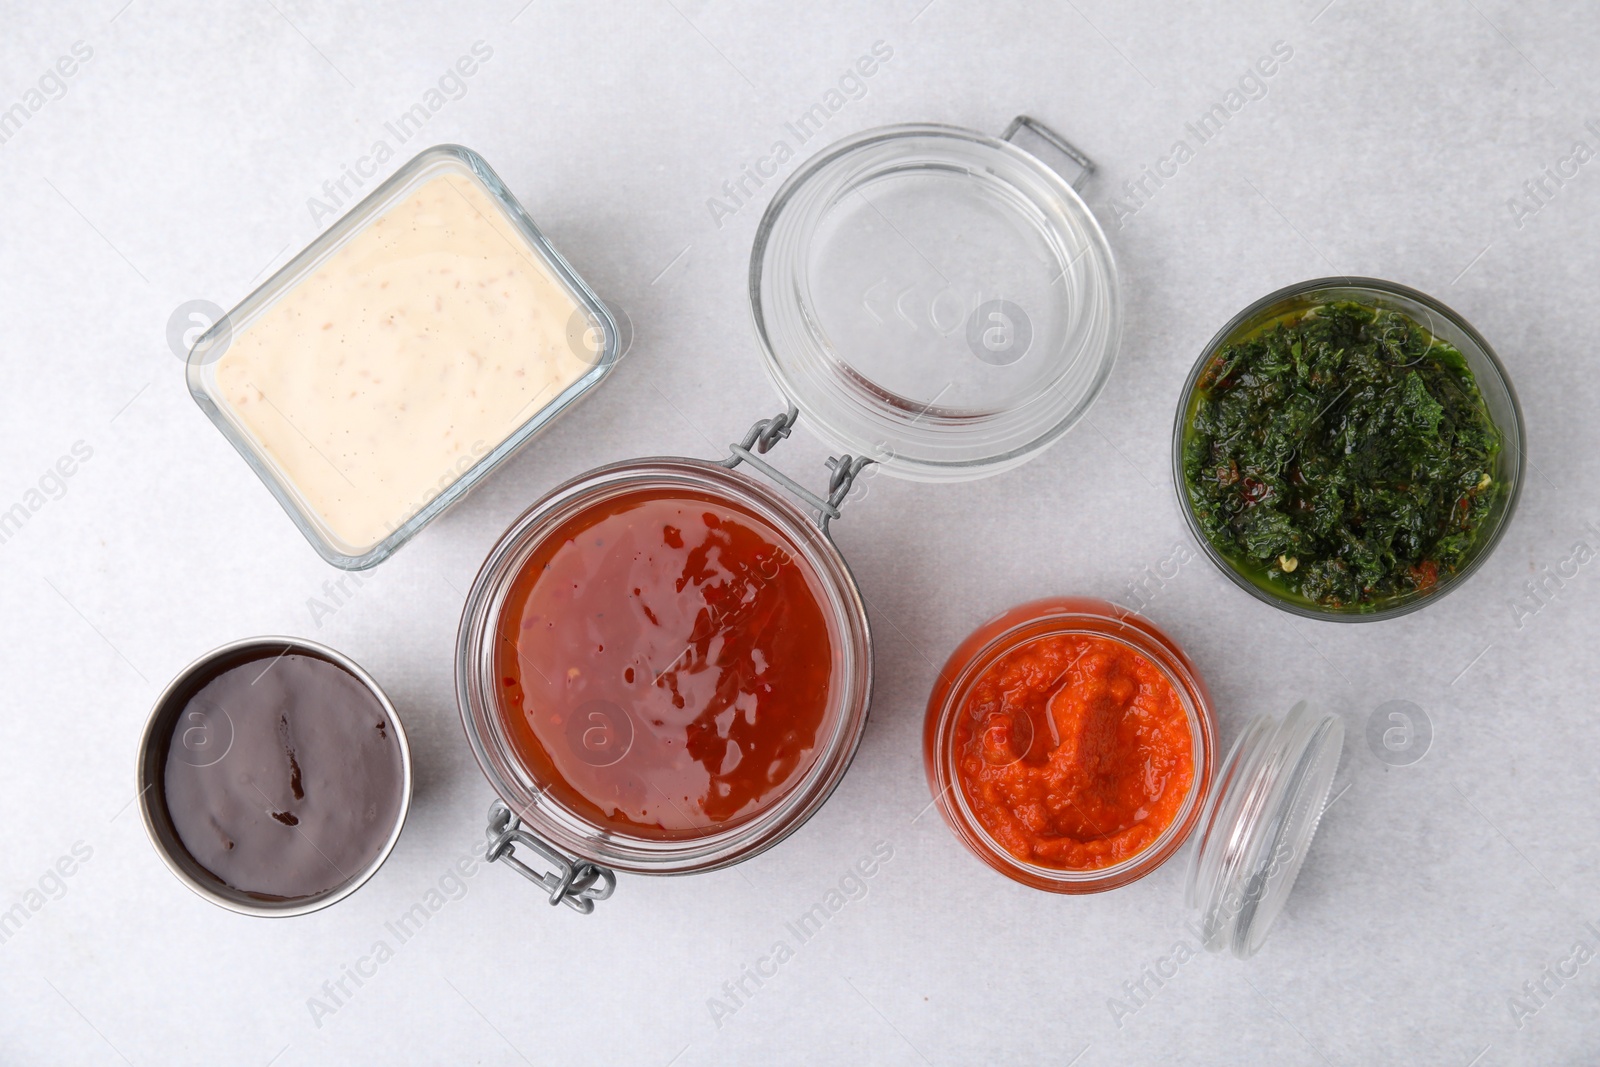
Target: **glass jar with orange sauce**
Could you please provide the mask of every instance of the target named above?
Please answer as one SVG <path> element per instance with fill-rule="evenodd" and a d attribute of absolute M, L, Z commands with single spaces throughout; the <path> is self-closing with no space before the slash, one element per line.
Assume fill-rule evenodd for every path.
<path fill-rule="evenodd" d="M 987 864 L 1023 884 L 1056 892 L 1089 893 L 1115 888 L 1146 875 L 1169 859 L 1193 830 L 1210 790 L 1215 764 L 1215 716 L 1204 682 L 1178 646 L 1152 623 L 1105 601 L 1063 596 L 1014 607 L 978 628 L 954 651 L 931 694 L 924 734 L 925 770 L 941 812 L 958 837 Z"/>
<path fill-rule="evenodd" d="M 824 528 L 778 489 L 715 462 L 662 457 L 601 467 L 552 491 L 512 526 L 489 556 L 467 600 L 457 651 L 458 698 L 470 742 L 496 793 L 531 833 L 556 849 L 613 870 L 660 874 L 708 870 L 747 858 L 784 837 L 813 813 L 843 777 L 865 726 L 871 678 L 871 650 L 865 609 L 846 564 Z"/>
<path fill-rule="evenodd" d="M 1279 720 L 1264 715 L 1251 719 L 1220 766 L 1216 758 L 1218 731 L 1214 706 L 1195 666 L 1172 639 L 1146 618 L 1100 599 L 1057 597 L 1018 605 L 981 625 L 952 652 L 930 695 L 924 729 L 924 765 L 933 801 L 960 841 L 984 863 L 1017 883 L 1057 893 L 1084 894 L 1116 889 L 1155 872 L 1198 833 L 1187 877 L 1187 904 L 1200 910 L 1199 933 L 1208 947 L 1246 957 L 1257 951 L 1287 898 L 1317 827 L 1343 747 L 1341 719 L 1298 704 Z"/>

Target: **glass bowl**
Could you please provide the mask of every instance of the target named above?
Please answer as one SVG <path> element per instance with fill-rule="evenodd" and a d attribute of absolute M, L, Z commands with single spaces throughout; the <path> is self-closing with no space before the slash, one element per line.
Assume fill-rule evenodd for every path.
<path fill-rule="evenodd" d="M 1526 462 L 1523 416 L 1507 372 L 1487 341 L 1457 313 L 1431 296 L 1397 283 L 1361 277 L 1326 277 L 1302 282 L 1270 293 L 1239 312 L 1208 342 L 1187 378 L 1175 413 L 1172 449 L 1174 483 L 1180 509 L 1194 537 L 1210 560 L 1238 586 L 1262 601 L 1301 617 L 1348 622 L 1363 622 L 1398 617 L 1434 603 L 1477 571 L 1500 541 L 1519 500 Z M 1402 313 L 1460 351 L 1474 378 L 1490 418 L 1503 437 L 1494 475 L 1506 488 L 1480 530 L 1465 563 L 1424 591 L 1414 591 L 1376 603 L 1326 607 L 1254 576 L 1215 547 L 1203 531 L 1193 509 L 1184 472 L 1184 448 L 1199 395 L 1197 386 L 1202 374 L 1225 345 L 1246 336 L 1275 319 L 1298 310 L 1336 301 L 1348 301 Z"/>

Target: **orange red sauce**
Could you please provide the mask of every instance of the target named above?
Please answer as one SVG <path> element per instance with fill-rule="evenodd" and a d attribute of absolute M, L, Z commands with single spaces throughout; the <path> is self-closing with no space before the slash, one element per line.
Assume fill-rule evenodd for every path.
<path fill-rule="evenodd" d="M 1126 860 L 1150 847 L 1176 819 L 1195 779 L 1195 765 L 1190 727 L 1183 700 L 1168 677 L 1146 657 L 1119 642 L 1087 634 L 1057 634 L 1030 640 L 997 659 L 973 684 L 959 714 L 954 733 L 957 781 L 978 824 L 999 847 L 1022 861 L 1060 870 L 1097 870 Z"/>
<path fill-rule="evenodd" d="M 834 687 L 835 645 L 818 577 L 781 532 L 744 506 L 710 495 L 676 489 L 639 491 L 597 503 L 545 537 L 515 578 L 497 622 L 502 726 L 523 765 L 565 805 L 598 826 L 636 836 L 679 838 L 705 835 L 742 821 L 786 794 L 809 770 L 825 737 Z"/>

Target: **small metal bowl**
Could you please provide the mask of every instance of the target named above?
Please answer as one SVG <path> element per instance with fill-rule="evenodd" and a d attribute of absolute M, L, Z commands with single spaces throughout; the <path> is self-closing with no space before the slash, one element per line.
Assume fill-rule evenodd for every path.
<path fill-rule="evenodd" d="M 413 786 L 412 758 L 406 732 L 390 700 L 370 675 L 349 658 L 331 648 L 303 638 L 264 636 L 235 641 L 206 653 L 183 669 L 156 699 L 139 747 L 136 776 L 140 809 L 146 829 L 158 855 L 177 878 L 198 895 L 219 906 L 241 914 L 270 917 L 302 915 L 321 910 L 349 896 L 369 880 L 385 862 L 399 838 L 409 810 Z M 401 798 L 392 832 L 371 863 L 348 880 L 320 894 L 286 900 L 262 896 L 228 886 L 199 864 L 180 841 L 168 809 L 163 782 L 175 719 L 219 663 L 233 658 L 242 660 L 262 651 L 274 653 L 292 651 L 321 659 L 343 669 L 364 685 L 382 707 L 399 747 L 401 762 Z"/>
<path fill-rule="evenodd" d="M 1326 277 L 1291 285 L 1259 299 L 1234 316 L 1206 345 L 1184 384 L 1174 421 L 1172 455 L 1174 484 L 1181 510 L 1193 536 L 1210 560 L 1239 587 L 1272 606 L 1302 617 L 1345 622 L 1366 622 L 1397 617 L 1433 604 L 1477 571 L 1499 543 L 1517 506 L 1527 463 L 1522 412 L 1506 370 L 1487 341 L 1457 313 L 1434 298 L 1398 283 L 1361 277 Z M 1495 477 L 1507 486 L 1497 508 L 1490 514 L 1469 558 L 1455 573 L 1443 577 L 1427 592 L 1406 594 L 1378 604 L 1331 608 L 1268 586 L 1250 577 L 1211 544 L 1195 516 L 1184 473 L 1184 444 L 1197 399 L 1197 386 L 1203 372 L 1225 345 L 1292 311 L 1343 300 L 1402 313 L 1460 351 L 1474 378 L 1489 415 L 1503 437 Z"/>

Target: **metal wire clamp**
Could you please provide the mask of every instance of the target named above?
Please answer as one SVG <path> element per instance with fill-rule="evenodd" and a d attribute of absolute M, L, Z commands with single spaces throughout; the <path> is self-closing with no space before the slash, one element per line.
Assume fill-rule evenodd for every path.
<path fill-rule="evenodd" d="M 486 857 L 489 862 L 501 861 L 547 891 L 551 906 L 563 903 L 583 914 L 592 914 L 595 902 L 610 897 L 615 888 L 616 876 L 611 869 L 589 862 L 567 857 L 536 836 L 520 828 L 520 820 L 503 801 L 497 799 L 490 805 L 487 832 L 488 847 Z M 555 870 L 542 874 L 515 856 L 516 844 L 529 848 Z"/>
<path fill-rule="evenodd" d="M 827 459 L 830 474 L 827 498 L 821 497 L 760 457 L 774 445 L 789 436 L 798 418 L 798 408 L 791 404 L 786 411 L 757 422 L 750 428 L 742 442 L 730 446 L 730 456 L 720 464 L 730 470 L 746 462 L 806 504 L 824 534 L 829 535 L 829 522 L 841 516 L 841 506 L 861 471 L 875 461 L 870 458 L 845 455 Z"/>

